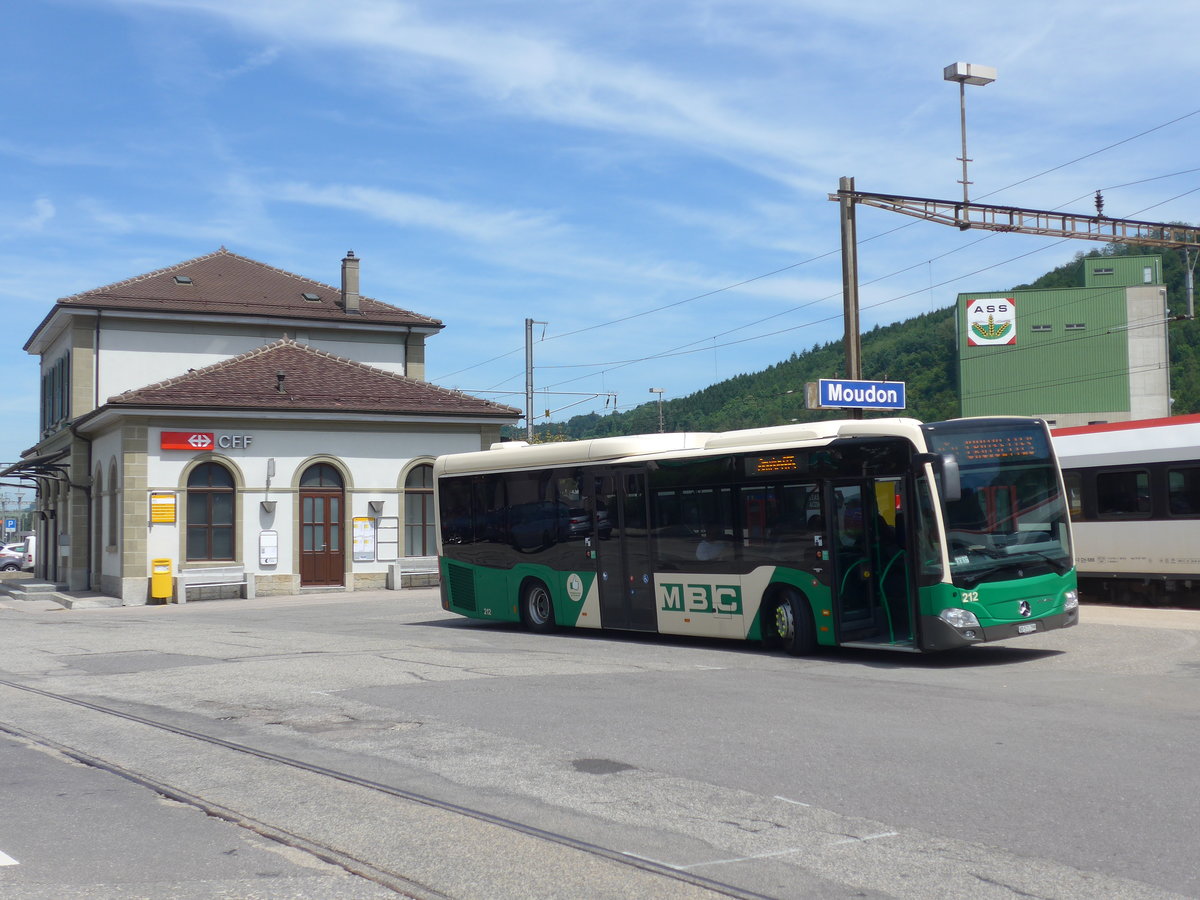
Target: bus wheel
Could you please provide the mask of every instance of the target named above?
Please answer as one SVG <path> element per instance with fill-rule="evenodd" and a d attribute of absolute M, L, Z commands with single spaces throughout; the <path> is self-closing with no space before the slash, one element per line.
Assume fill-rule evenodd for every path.
<path fill-rule="evenodd" d="M 532 631 L 543 633 L 554 631 L 555 624 L 552 600 L 549 591 L 541 581 L 531 580 L 524 588 L 521 605 L 521 618 L 525 625 Z"/>
<path fill-rule="evenodd" d="M 795 591 L 788 591 L 775 597 L 763 612 L 762 629 L 766 645 L 773 648 L 781 648 L 791 655 L 797 656 L 813 653 L 816 648 L 816 638 L 811 611 L 807 600 Z"/>

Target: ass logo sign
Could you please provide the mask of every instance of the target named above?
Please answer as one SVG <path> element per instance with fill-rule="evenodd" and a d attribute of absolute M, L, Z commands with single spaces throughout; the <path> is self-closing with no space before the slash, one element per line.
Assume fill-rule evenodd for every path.
<path fill-rule="evenodd" d="M 1016 343 L 1016 314 L 1015 301 L 1011 298 L 968 300 L 966 308 L 966 321 L 968 346 L 978 346 L 1012 345 Z"/>

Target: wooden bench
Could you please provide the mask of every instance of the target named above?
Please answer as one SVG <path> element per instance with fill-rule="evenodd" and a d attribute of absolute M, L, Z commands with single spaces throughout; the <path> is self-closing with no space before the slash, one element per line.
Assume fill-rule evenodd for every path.
<path fill-rule="evenodd" d="M 187 590 L 194 588 L 213 587 L 242 587 L 245 599 L 253 599 L 255 595 L 254 576 L 246 574 L 243 566 L 220 566 L 216 567 L 190 568 L 179 572 L 175 580 L 175 597 L 177 603 L 187 603 Z"/>

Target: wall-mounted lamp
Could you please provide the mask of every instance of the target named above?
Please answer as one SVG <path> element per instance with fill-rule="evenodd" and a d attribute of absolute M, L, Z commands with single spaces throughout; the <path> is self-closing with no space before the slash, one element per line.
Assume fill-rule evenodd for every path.
<path fill-rule="evenodd" d="M 275 458 L 268 458 L 266 465 L 266 476 L 265 499 L 259 502 L 264 513 L 273 515 L 276 508 L 276 501 L 269 499 L 269 493 L 271 484 L 271 480 L 275 474 Z"/>

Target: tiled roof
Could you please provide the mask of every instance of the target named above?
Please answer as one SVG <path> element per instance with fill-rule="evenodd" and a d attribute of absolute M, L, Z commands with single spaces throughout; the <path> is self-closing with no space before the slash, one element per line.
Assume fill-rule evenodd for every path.
<path fill-rule="evenodd" d="M 346 412 L 512 418 L 521 415 L 519 410 L 424 382 L 387 372 L 284 338 L 228 360 L 109 398 L 108 406 L 143 406 L 196 409 L 257 409 L 267 411 Z"/>
<path fill-rule="evenodd" d="M 222 247 L 216 252 L 119 282 L 59 299 L 57 306 L 151 311 L 167 315 L 180 313 L 267 316 L 316 320 L 347 321 L 349 317 L 341 307 L 340 288 L 309 279 L 231 252 Z M 360 300 L 360 314 L 353 317 L 353 321 L 371 324 L 409 325 L 442 328 L 441 321 L 365 297 Z M 190 277 L 190 283 L 178 283 L 176 276 Z M 304 293 L 318 295 L 319 300 L 305 300 Z"/>

